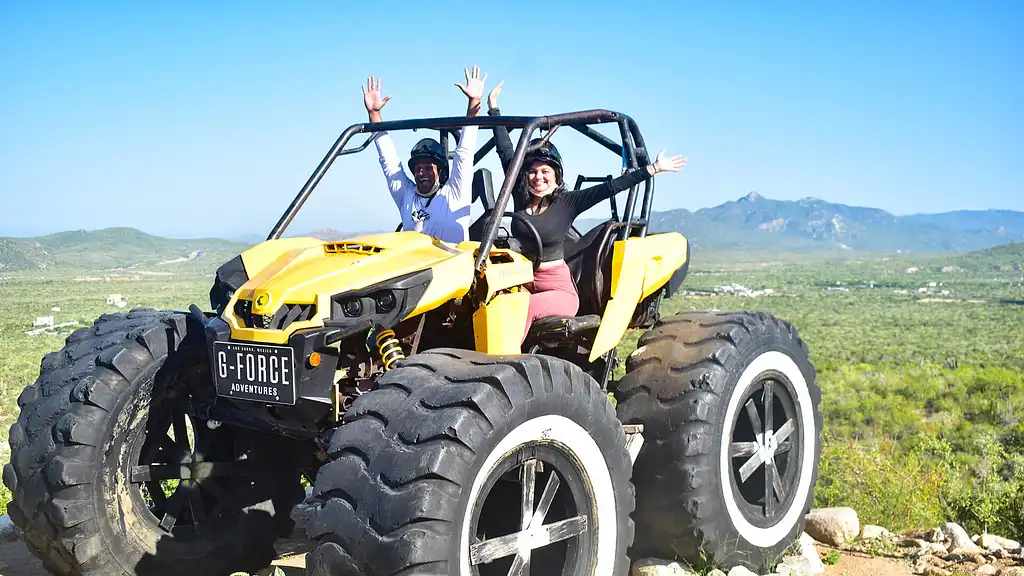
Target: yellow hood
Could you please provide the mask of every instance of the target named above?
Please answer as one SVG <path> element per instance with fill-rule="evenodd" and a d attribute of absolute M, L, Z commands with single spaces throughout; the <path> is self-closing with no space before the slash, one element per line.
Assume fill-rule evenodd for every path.
<path fill-rule="evenodd" d="M 262 341 L 287 339 L 287 334 L 279 332 L 272 338 L 265 333 L 276 331 L 248 329 L 238 322 L 232 311 L 236 300 L 250 300 L 253 314 L 272 315 L 284 304 L 315 304 L 317 312 L 314 320 L 294 323 L 286 332 L 290 333 L 299 328 L 321 325 L 323 319 L 330 316 L 332 296 L 376 284 L 430 267 L 433 271 L 433 281 L 410 317 L 469 292 L 473 277 L 473 249 L 476 243 L 462 243 L 457 247 L 443 243 L 425 234 L 412 231 L 363 236 L 334 242 L 326 242 L 308 238 L 296 238 L 264 242 L 242 255 L 250 277 L 233 296 L 225 315 L 236 337 Z"/>

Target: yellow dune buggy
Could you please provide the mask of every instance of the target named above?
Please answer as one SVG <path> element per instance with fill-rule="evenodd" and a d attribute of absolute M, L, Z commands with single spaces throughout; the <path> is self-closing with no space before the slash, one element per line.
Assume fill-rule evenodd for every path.
<path fill-rule="evenodd" d="M 819 393 L 806 347 L 790 324 L 763 313 L 686 312 L 661 319 L 660 306 L 684 281 L 690 259 L 689 241 L 678 232 L 650 233 L 653 181 L 629 189 L 621 213 L 612 197 L 610 219 L 566 241 L 566 257 L 581 295 L 578 316 L 546 318 L 534 324 L 521 346 L 519 329 L 525 323 L 533 265 L 498 235 L 533 133 L 567 126 L 619 157 L 623 168 L 645 166 L 650 160 L 637 124 L 625 114 L 596 110 L 540 117 L 498 116 L 418 119 L 351 126 L 341 134 L 268 237 L 221 267 L 210 291 L 211 310 L 161 311 L 142 309 L 102 316 L 41 359 L 39 378 L 19 396 L 20 416 L 9 432 L 12 458 L 2 477 L 14 495 L 8 513 L 50 571 L 62 575 L 222 574 L 263 568 L 274 558 L 274 541 L 294 528 L 290 510 L 305 499 L 302 477 L 313 483 L 307 534 L 316 544 L 306 560 L 310 574 L 627 575 L 632 557 L 653 556 L 756 567 L 771 564 L 801 531 L 815 482 L 820 444 Z M 467 242 L 448 244 L 411 230 L 328 241 L 282 234 L 335 159 L 367 149 L 374 131 L 438 130 L 443 143 L 468 124 L 520 130 L 516 152 L 495 198 L 490 171 L 480 167 L 473 176 L 474 197 L 486 207 Z M 618 380 L 616 347 L 629 329 L 645 330 Z M 594 128 L 602 123 L 618 128 L 618 141 Z M 476 151 L 476 165 L 494 146 L 493 138 Z M 345 146 L 360 133 L 368 139 L 351 149 Z"/>

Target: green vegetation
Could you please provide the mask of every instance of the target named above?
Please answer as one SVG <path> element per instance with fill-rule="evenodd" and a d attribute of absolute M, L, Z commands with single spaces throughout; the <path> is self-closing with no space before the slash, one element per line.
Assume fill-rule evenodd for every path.
<path fill-rule="evenodd" d="M 186 310 L 191 302 L 208 309 L 208 291 L 213 277 L 206 275 L 142 276 L 113 276 L 108 280 L 77 281 L 64 277 L 21 274 L 13 278 L 0 281 L 0 299 L 4 304 L 0 313 L 0 463 L 5 463 L 9 457 L 8 430 L 18 415 L 16 400 L 22 389 L 38 376 L 40 362 L 45 354 L 61 348 L 67 335 L 77 327 L 87 326 L 101 314 L 128 310 L 133 307 L 148 307 Z M 55 323 L 78 322 L 77 326 L 58 328 L 54 334 L 28 335 L 36 316 L 54 316 Z M 120 309 L 106 303 L 108 294 L 119 293 L 125 298 L 128 307 Z M 4 514 L 10 496 L 0 483 L 0 515 Z M 59 312 L 51 311 L 54 306 L 61 308 Z"/>
<path fill-rule="evenodd" d="M 794 323 L 809 346 L 822 390 L 826 433 L 816 505 L 851 505 L 864 523 L 880 524 L 892 530 L 932 527 L 950 519 L 962 523 L 970 533 L 987 529 L 1012 538 L 1024 538 L 1024 304 L 1024 288 L 1014 267 L 1022 253 L 1020 244 L 967 255 L 779 255 L 696 252 L 685 290 L 663 306 L 665 313 L 688 309 L 765 310 Z M 70 327 L 61 335 L 26 335 L 35 317 L 53 315 L 58 323 L 72 321 L 88 324 L 100 314 L 119 310 L 105 302 L 108 294 L 121 293 L 131 307 L 186 309 L 191 302 L 207 309 L 213 258 L 207 270 L 152 277 L 124 272 L 96 281 L 74 281 L 75 274 L 36 270 L 16 273 L 0 282 L 0 436 L 0 461 L 7 460 L 7 429 L 17 416 L 16 399 L 22 387 L 35 379 L 43 354 L 61 347 Z M 735 283 L 753 290 L 773 289 L 772 294 L 749 297 L 714 290 Z M 635 346 L 636 332 L 625 340 L 619 352 L 624 356 Z M 0 515 L 9 496 L 0 489 Z M 947 265 L 960 267 L 959 271 L 941 272 Z"/>

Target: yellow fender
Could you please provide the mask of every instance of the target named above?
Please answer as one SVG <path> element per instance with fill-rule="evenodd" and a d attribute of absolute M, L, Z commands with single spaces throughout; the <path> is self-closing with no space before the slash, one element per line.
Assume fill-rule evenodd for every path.
<path fill-rule="evenodd" d="M 688 243 L 685 237 L 675 232 L 670 232 L 617 241 L 613 245 L 610 299 L 607 305 L 591 351 L 590 363 L 617 346 L 629 325 L 637 306 L 642 300 L 662 287 L 687 260 Z"/>

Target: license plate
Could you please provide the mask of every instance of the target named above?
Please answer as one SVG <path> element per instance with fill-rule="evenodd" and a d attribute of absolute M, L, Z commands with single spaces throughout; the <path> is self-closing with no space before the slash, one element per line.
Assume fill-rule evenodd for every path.
<path fill-rule="evenodd" d="M 214 346 L 214 368 L 217 391 L 218 395 L 243 400 L 277 404 L 294 405 L 296 401 L 294 350 L 290 347 L 272 346 L 256 344 L 215 341 Z"/>

